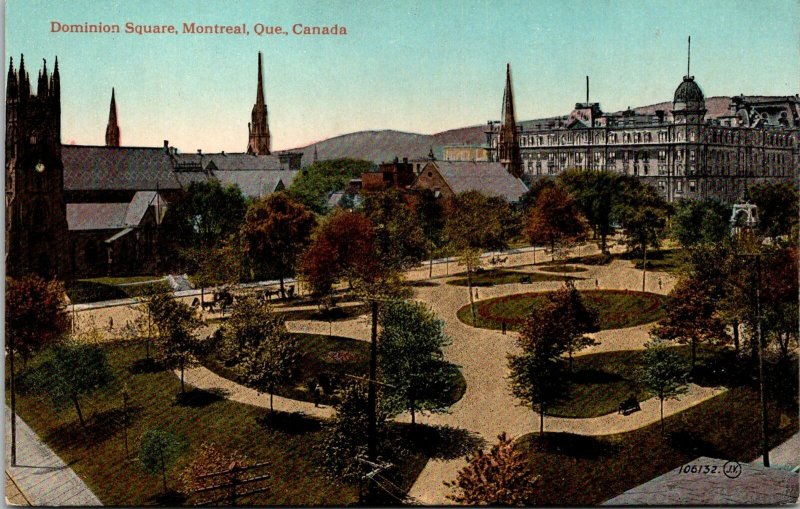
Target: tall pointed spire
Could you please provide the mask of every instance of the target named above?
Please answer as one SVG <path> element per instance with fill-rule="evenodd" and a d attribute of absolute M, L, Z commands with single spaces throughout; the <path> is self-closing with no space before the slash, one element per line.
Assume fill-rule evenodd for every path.
<path fill-rule="evenodd" d="M 498 159 L 506 168 L 511 174 L 517 177 L 521 177 L 522 173 L 522 164 L 514 110 L 514 103 L 511 78 L 510 62 L 507 66 L 506 80 L 502 110 L 502 124 L 500 130 L 498 144 Z"/>
<path fill-rule="evenodd" d="M 18 90 L 17 85 L 17 76 L 14 70 L 13 57 L 11 57 L 9 67 L 7 78 L 7 85 L 6 90 L 7 94 L 7 98 L 11 99 L 17 97 Z"/>
<path fill-rule="evenodd" d="M 21 100 L 27 100 L 30 95 L 30 85 L 27 72 L 25 71 L 24 55 L 21 55 L 20 62 L 20 66 L 18 71 L 19 77 L 19 95 Z"/>
<path fill-rule="evenodd" d="M 120 147 L 120 132 L 117 120 L 117 109 L 115 99 L 115 89 L 112 87 L 112 95 L 110 105 L 109 116 L 105 139 L 106 146 L 111 147 Z"/>
<path fill-rule="evenodd" d="M 258 155 L 266 155 L 270 154 L 270 136 L 268 122 L 268 116 L 266 103 L 264 98 L 263 81 L 262 53 L 258 52 L 258 77 L 256 102 L 253 107 L 249 129 L 249 140 L 247 150 L 248 153 Z"/>

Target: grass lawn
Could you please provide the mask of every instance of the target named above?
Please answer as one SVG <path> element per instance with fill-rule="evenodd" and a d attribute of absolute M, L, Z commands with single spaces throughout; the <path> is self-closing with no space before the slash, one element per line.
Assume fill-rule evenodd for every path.
<path fill-rule="evenodd" d="M 281 387 L 276 394 L 286 397 L 303 401 L 313 402 L 312 383 L 321 383 L 324 393 L 320 401 L 324 404 L 335 404 L 338 400 L 335 391 L 343 386 L 347 380 L 346 375 L 367 376 L 369 365 L 369 342 L 342 337 L 313 334 L 291 333 L 293 337 L 298 340 L 302 354 L 298 371 L 293 378 L 294 382 L 289 386 Z M 217 357 L 207 357 L 202 364 L 221 376 L 242 383 L 244 382 L 233 367 L 225 366 Z M 466 388 L 466 382 L 457 366 L 451 365 L 452 382 L 449 402 L 454 403 L 462 397 Z"/>
<path fill-rule="evenodd" d="M 658 320 L 664 316 L 662 305 L 665 300 L 663 296 L 651 293 L 616 290 L 588 290 L 580 292 L 586 305 L 598 310 L 599 324 L 601 330 L 635 326 Z M 536 292 L 510 295 L 476 302 L 477 327 L 501 330 L 503 321 L 510 330 L 519 330 L 534 306 L 539 305 L 546 297 L 547 292 Z M 469 303 L 457 311 L 457 315 L 462 322 L 473 325 Z"/>
<path fill-rule="evenodd" d="M 623 492 L 701 456 L 749 462 L 759 456 L 760 428 L 760 410 L 757 390 L 749 387 L 736 387 L 724 393 L 665 420 L 667 434 L 662 438 L 658 422 L 636 431 L 622 434 L 591 437 L 562 433 L 545 433 L 544 445 L 540 443 L 538 434 L 524 435 L 516 444 L 527 456 L 532 474 L 541 476 L 536 500 L 531 504 L 542 505 L 597 505 Z M 770 411 L 771 444 L 778 444 L 798 431 L 797 408 L 780 410 L 772 403 Z M 798 391 L 795 376 L 794 395 Z"/>
<path fill-rule="evenodd" d="M 168 284 L 164 281 L 126 286 L 119 286 L 120 283 L 129 283 L 136 279 L 143 280 L 159 279 L 156 277 L 144 276 L 133 278 L 101 278 L 78 280 L 68 284 L 66 289 L 71 301 L 76 304 L 137 297 L 170 291 Z"/>
<path fill-rule="evenodd" d="M 636 371 L 641 364 L 644 350 L 627 350 L 575 356 L 570 388 L 569 399 L 548 410 L 548 415 L 575 418 L 589 418 L 617 412 L 619 403 L 634 393 L 639 401 L 652 397 L 636 383 Z M 730 381 L 724 378 L 725 370 L 719 370 L 731 361 L 729 351 L 700 346 L 697 352 L 697 363 L 692 380 L 700 385 L 709 386 L 728 385 Z M 689 366 L 691 353 L 689 346 L 676 346 L 675 348 Z"/>
<path fill-rule="evenodd" d="M 505 269 L 492 269 L 480 272 L 476 272 L 473 276 L 472 285 L 478 287 L 488 287 L 505 284 L 530 283 L 548 281 L 564 281 L 577 278 L 555 275 L 504 270 Z M 446 282 L 451 285 L 468 287 L 468 281 L 466 276 Z M 455 275 L 466 275 L 463 272 Z"/>
<path fill-rule="evenodd" d="M 668 250 L 661 250 L 653 252 L 648 251 L 647 260 L 647 270 L 659 271 L 678 274 L 684 269 L 687 263 L 686 256 L 684 252 L 678 249 L 672 249 Z M 624 259 L 631 259 L 634 263 L 635 268 L 642 269 L 642 261 L 640 257 L 633 259 L 626 256 Z"/>
<path fill-rule="evenodd" d="M 587 272 L 588 270 L 587 268 L 574 265 L 554 264 L 556 265 L 546 265 L 539 268 L 539 270 L 546 272 L 564 273 L 568 273 Z"/>
<path fill-rule="evenodd" d="M 189 449 L 168 472 L 168 483 L 171 489 L 177 488 L 177 475 L 205 440 L 226 449 L 239 449 L 253 462 L 270 462 L 269 491 L 255 495 L 245 502 L 254 505 L 348 505 L 357 502 L 357 487 L 328 477 L 319 469 L 322 462 L 320 447 L 327 433 L 321 422 L 294 414 L 275 414 L 282 417 L 267 426 L 263 418 L 268 412 L 263 409 L 228 401 L 219 395 L 194 390 L 182 404 L 177 404 L 175 396 L 180 390 L 179 379 L 170 372 L 153 369 L 152 364 L 143 362 L 144 344 L 126 342 L 103 344 L 116 379 L 110 386 L 82 399 L 82 408 L 88 424 L 86 431 L 80 428 L 72 405 L 56 412 L 50 401 L 29 395 L 20 395 L 17 400 L 19 414 L 89 486 L 105 505 L 137 506 L 155 504 L 161 489 L 161 477 L 146 474 L 135 459 L 125 460 L 122 421 L 122 388 L 125 383 L 129 391 L 132 423 L 128 432 L 132 456 L 137 454 L 139 438 L 147 430 L 159 426 L 181 434 Z M 407 490 L 427 461 L 431 446 L 417 447 L 410 442 L 406 448 L 409 452 L 398 461 L 393 479 Z M 28 363 L 29 370 L 46 359 L 49 354 L 43 353 Z M 396 429 L 401 440 L 409 438 L 407 429 L 397 424 Z"/>

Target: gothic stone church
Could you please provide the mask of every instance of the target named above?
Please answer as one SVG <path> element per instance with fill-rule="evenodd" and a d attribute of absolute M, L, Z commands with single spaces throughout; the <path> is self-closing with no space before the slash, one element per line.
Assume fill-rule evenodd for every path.
<path fill-rule="evenodd" d="M 159 147 L 122 146 L 115 90 L 112 94 L 104 145 L 61 145 L 60 79 L 57 60 L 50 74 L 46 62 L 38 74 L 37 89 L 33 91 L 23 57 L 17 70 L 11 60 L 7 79 L 6 186 L 6 247 L 7 275 L 17 277 L 31 272 L 64 280 L 83 277 L 150 273 L 159 270 L 159 227 L 170 207 L 191 183 L 218 179 L 221 183 L 238 186 L 246 197 L 258 198 L 288 187 L 299 172 L 302 153 L 271 153 L 267 106 L 264 98 L 262 58 L 259 52 L 257 95 L 248 129 L 249 137 L 246 152 L 237 153 L 181 154 L 166 141 Z"/>

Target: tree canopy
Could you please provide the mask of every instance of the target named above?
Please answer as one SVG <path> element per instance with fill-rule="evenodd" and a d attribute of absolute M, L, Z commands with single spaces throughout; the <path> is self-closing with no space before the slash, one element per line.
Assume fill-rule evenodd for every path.
<path fill-rule="evenodd" d="M 679 395 L 683 394 L 688 390 L 685 379 L 687 374 L 687 368 L 677 351 L 660 341 L 655 341 L 646 344 L 641 368 L 637 372 L 637 380 L 644 388 L 660 399 L 661 432 L 664 433 L 663 401 L 667 399 L 677 399 Z"/>
<path fill-rule="evenodd" d="M 351 179 L 358 178 L 364 173 L 374 169 L 374 164 L 368 161 L 346 158 L 315 162 L 307 167 L 303 168 L 298 176 L 294 180 L 289 189 L 290 195 L 310 209 L 318 213 L 326 213 L 326 199 L 331 192 L 344 189 Z"/>
<path fill-rule="evenodd" d="M 452 371 L 443 357 L 442 349 L 451 343 L 443 331 L 444 323 L 422 303 L 405 301 L 393 301 L 382 307 L 380 314 L 380 337 L 378 348 L 382 378 L 389 387 L 385 391 L 387 397 L 397 409 L 409 410 L 414 424 L 417 410 L 442 411 L 447 404 L 447 393 L 452 383 Z"/>
<path fill-rule="evenodd" d="M 195 365 L 197 361 L 196 356 L 204 353 L 206 345 L 205 341 L 196 336 L 196 331 L 201 325 L 194 312 L 187 304 L 182 301 L 176 300 L 171 294 L 160 294 L 154 296 L 147 302 L 156 332 L 154 340 L 159 359 L 167 369 L 180 369 L 181 375 L 181 393 L 185 393 L 184 380 L 184 373 L 186 369 Z"/>
<path fill-rule="evenodd" d="M 165 232 L 183 247 L 210 247 L 216 244 L 233 232 L 238 230 L 246 210 L 245 199 L 238 187 L 230 185 L 223 185 L 217 178 L 201 182 L 192 182 L 179 200 L 171 206 L 163 225 Z"/>
<path fill-rule="evenodd" d="M 549 244 L 553 250 L 557 244 L 569 243 L 581 238 L 584 234 L 585 229 L 582 215 L 576 203 L 567 191 L 558 186 L 554 186 L 543 190 L 528 215 L 524 231 L 527 238 L 533 244 Z"/>
<path fill-rule="evenodd" d="M 427 245 L 425 233 L 414 211 L 404 202 L 402 193 L 396 189 L 392 188 L 379 192 L 365 193 L 361 208 L 362 213 L 370 220 L 375 227 L 375 255 L 379 257 L 381 263 L 391 270 L 403 270 L 413 266 L 422 260 L 427 252 Z"/>
<path fill-rule="evenodd" d="M 6 278 L 6 298 L 5 321 L 6 326 L 5 347 L 7 352 L 19 355 L 24 359 L 28 359 L 42 348 L 62 338 L 69 329 L 71 322 L 67 307 L 66 295 L 63 284 L 58 281 L 46 281 L 35 274 L 18 279 Z"/>
<path fill-rule="evenodd" d="M 774 237 L 796 233 L 798 225 L 800 195 L 794 185 L 789 183 L 781 183 L 771 184 L 764 183 L 754 185 L 747 190 L 752 202 L 758 207 L 759 223 L 758 229 L 765 235 Z"/>
<path fill-rule="evenodd" d="M 682 247 L 687 248 L 703 243 L 719 243 L 726 239 L 730 233 L 729 219 L 730 213 L 730 208 L 715 200 L 698 201 L 694 200 L 681 200 L 675 206 L 675 213 L 672 217 L 672 234 Z"/>
<path fill-rule="evenodd" d="M 562 173 L 558 178 L 559 184 L 564 187 L 574 199 L 595 234 L 600 240 L 600 248 L 603 253 L 607 252 L 607 237 L 613 230 L 612 226 L 614 205 L 619 198 L 617 187 L 619 179 L 617 174 L 604 170 L 582 170 L 574 169 Z"/>
<path fill-rule="evenodd" d="M 296 261 L 310 241 L 311 233 L 316 224 L 316 217 L 307 207 L 291 198 L 287 193 L 279 192 L 270 195 L 251 204 L 247 211 L 241 232 L 247 254 L 261 274 L 279 278 L 282 295 L 285 299 L 284 278 L 294 276 Z"/>

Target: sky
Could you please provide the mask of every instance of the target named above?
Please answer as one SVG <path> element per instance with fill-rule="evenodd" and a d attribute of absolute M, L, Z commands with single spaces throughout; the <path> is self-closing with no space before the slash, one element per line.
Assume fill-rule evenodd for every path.
<path fill-rule="evenodd" d="M 51 69 L 54 57 L 58 57 L 62 88 L 62 143 L 103 144 L 111 90 L 115 87 L 122 145 L 161 146 L 164 138 L 184 152 L 245 151 L 247 143 L 247 125 L 256 95 L 257 53 L 263 51 L 265 88 L 273 150 L 295 148 L 350 131 L 387 129 L 428 134 L 500 119 L 506 63 L 511 63 L 517 121 L 566 114 L 585 97 L 585 75 L 591 76 L 591 96 L 606 112 L 669 100 L 686 72 L 687 36 L 692 36 L 691 72 L 707 96 L 748 94 L 793 95 L 800 91 L 800 4 L 797 0 L 525 1 L 506 0 L 236 1 L 155 0 L 103 1 L 7 0 L 5 18 L 5 70 L 12 55 L 16 67 L 22 52 L 33 81 L 44 58 Z M 90 23 L 119 24 L 172 24 L 182 33 L 183 23 L 245 25 L 250 35 L 52 33 L 52 21 L 65 24 Z M 294 25 L 347 27 L 347 36 L 255 35 L 258 23 L 290 31 Z"/>

